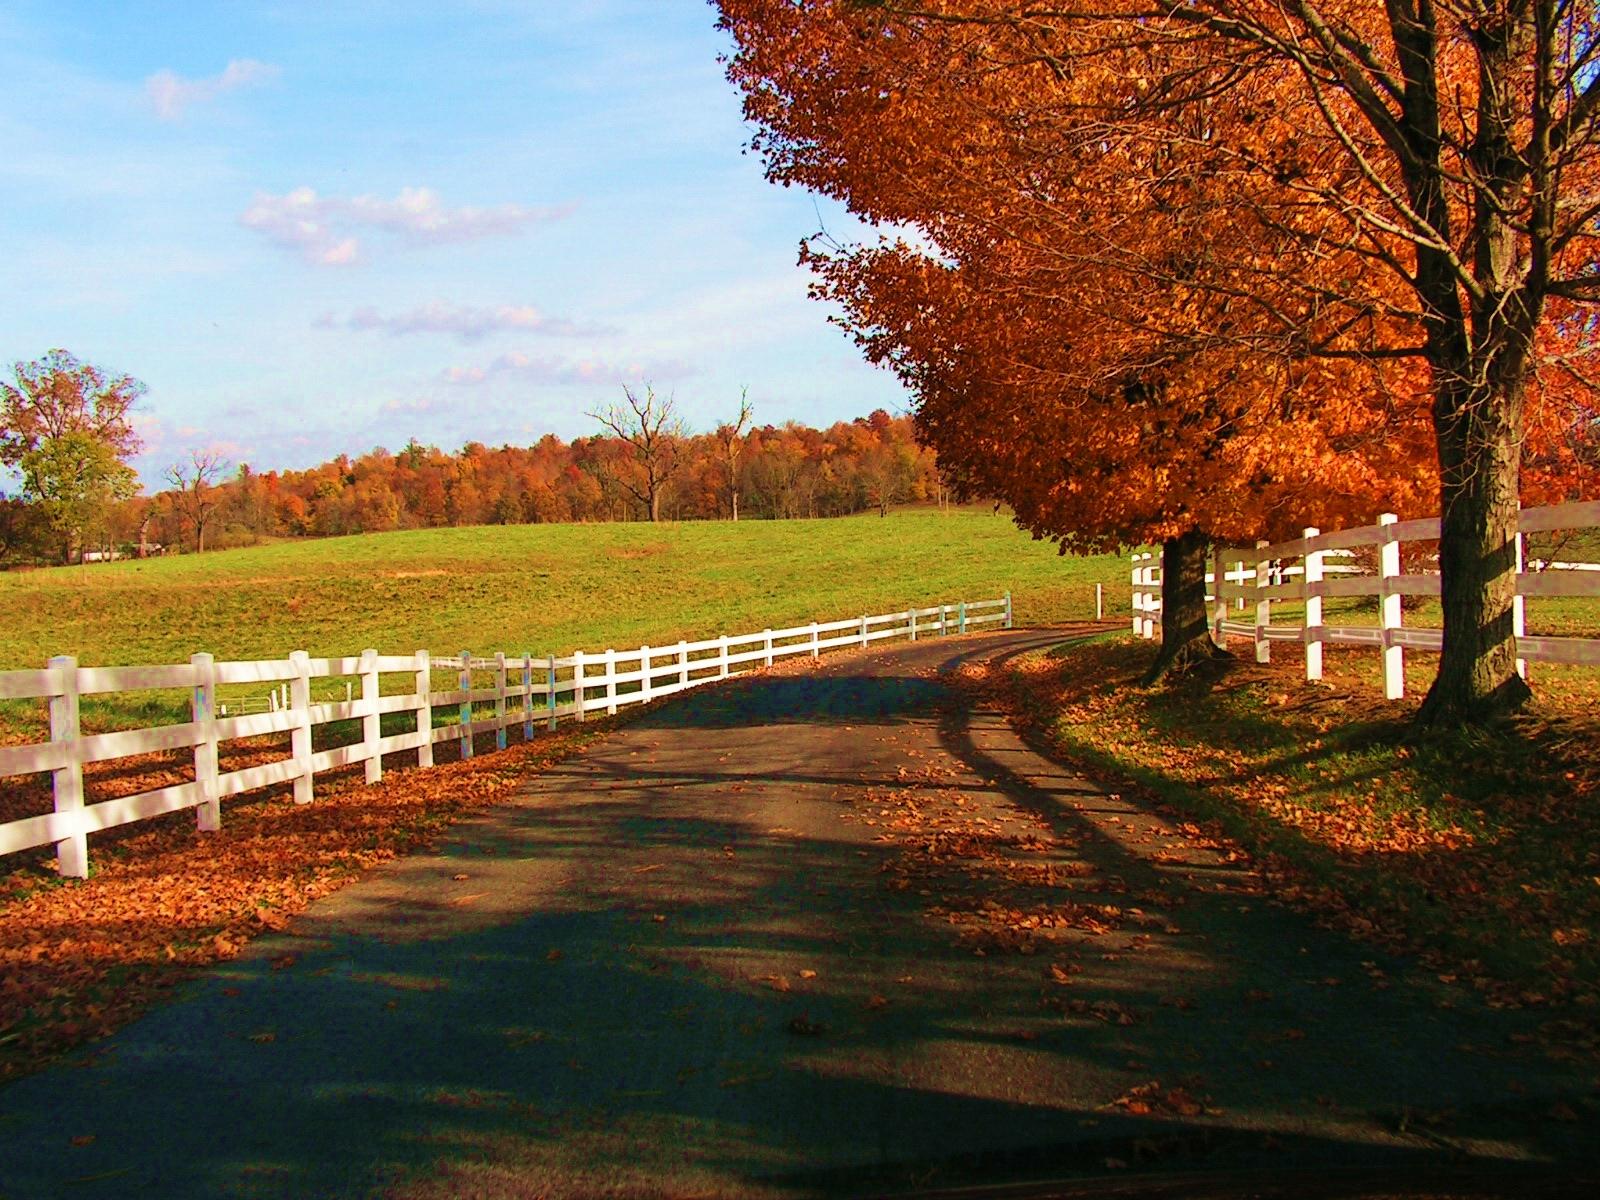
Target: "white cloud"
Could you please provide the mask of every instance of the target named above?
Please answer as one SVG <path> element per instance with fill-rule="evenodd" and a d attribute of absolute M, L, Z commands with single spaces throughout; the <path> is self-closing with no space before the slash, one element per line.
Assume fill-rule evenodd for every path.
<path fill-rule="evenodd" d="M 373 196 L 323 197 L 307 186 L 279 195 L 260 192 L 240 218 L 241 223 L 259 233 L 276 246 L 297 252 L 309 261 L 322 265 L 344 265 L 358 261 L 362 247 L 356 233 L 371 231 L 387 233 L 403 243 L 429 245 L 517 234 L 533 225 L 563 218 L 571 207 L 530 207 L 510 204 L 484 208 L 473 207 L 447 208 L 429 187 L 403 188 L 393 201 Z"/>
<path fill-rule="evenodd" d="M 681 361 L 667 360 L 648 362 L 616 363 L 599 360 L 572 361 L 533 357 L 520 352 L 511 352 L 499 356 L 485 366 L 451 367 L 442 374 L 446 382 L 464 386 L 480 385 L 501 377 L 510 376 L 520 381 L 556 385 L 617 384 L 679 379 L 695 374 L 695 368 Z"/>
<path fill-rule="evenodd" d="M 370 307 L 357 309 L 344 319 L 327 313 L 315 321 L 316 328 L 342 328 L 357 331 L 381 331 L 395 337 L 421 333 L 443 333 L 453 335 L 463 342 L 475 342 L 492 333 L 512 331 L 550 336 L 592 335 L 611 332 L 599 327 L 581 325 L 568 319 L 551 317 L 531 306 L 500 305 L 491 307 L 462 306 L 437 301 L 399 313 L 385 315 Z"/>
<path fill-rule="evenodd" d="M 231 60 L 222 72 L 214 76 L 189 80 L 168 69 L 159 71 L 145 79 L 145 90 L 158 118 L 169 121 L 179 119 L 190 105 L 209 101 L 226 92 L 262 83 L 277 77 L 281 70 L 276 66 L 251 59 Z"/>

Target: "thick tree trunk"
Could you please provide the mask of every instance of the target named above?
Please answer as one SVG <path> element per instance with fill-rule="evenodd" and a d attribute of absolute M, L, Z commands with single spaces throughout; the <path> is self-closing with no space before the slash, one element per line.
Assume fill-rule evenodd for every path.
<path fill-rule="evenodd" d="M 1521 387 L 1514 385 L 1495 390 L 1477 389 L 1466 395 L 1450 395 L 1436 407 L 1435 423 L 1442 469 L 1440 563 L 1444 640 L 1438 672 L 1417 716 L 1420 724 L 1434 726 L 1481 722 L 1521 706 L 1531 693 L 1515 669 L 1516 647 L 1513 628 L 1519 500 Z"/>
<path fill-rule="evenodd" d="M 1140 682 L 1148 686 L 1168 676 L 1181 674 L 1202 663 L 1231 657 L 1211 640 L 1206 599 L 1206 576 L 1209 539 L 1202 531 L 1192 530 L 1162 543 L 1162 639 L 1156 657 Z"/>

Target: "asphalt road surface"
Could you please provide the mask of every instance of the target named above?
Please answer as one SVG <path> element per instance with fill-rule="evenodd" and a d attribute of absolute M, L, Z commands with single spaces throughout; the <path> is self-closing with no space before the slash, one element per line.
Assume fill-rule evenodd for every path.
<path fill-rule="evenodd" d="M 1449 1167 L 1431 1195 L 1464 1195 L 1568 1178 L 1596 1161 L 1592 1066 L 1552 1057 L 1530 1034 L 1537 1013 L 1489 1010 L 1417 969 L 1325 931 L 1262 895 L 1249 868 L 1027 748 L 998 714 L 966 705 L 938 677 L 959 659 L 1012 654 L 1062 641 L 1063 631 L 1011 631 L 833 657 L 694 692 L 646 711 L 584 755 L 531 780 L 518 800 L 453 828 L 438 850 L 375 870 L 89 1053 L 0 1090 L 0 1197 L 862 1196 L 1055 1178 L 1108 1193 L 1148 1178 L 1192 1195 L 1391 1195 Z"/>

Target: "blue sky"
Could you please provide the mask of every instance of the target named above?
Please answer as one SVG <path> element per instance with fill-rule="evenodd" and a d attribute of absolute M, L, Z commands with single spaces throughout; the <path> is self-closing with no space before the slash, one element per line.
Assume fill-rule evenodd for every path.
<path fill-rule="evenodd" d="M 823 221 L 834 234 L 856 232 L 838 209 L 765 182 L 717 56 L 725 47 L 704 0 L 583 0 L 272 3 L 80 3 L 13 0 L 0 10 L 0 180 L 7 206 L 0 247 L 12 283 L 0 296 L 4 361 L 32 360 L 54 346 L 149 384 L 140 422 L 147 449 L 137 464 L 148 484 L 191 449 L 211 448 L 261 469 L 301 466 L 415 438 L 447 448 L 592 432 L 586 412 L 620 398 L 623 382 L 673 393 L 691 427 L 704 430 L 736 409 L 740 385 L 749 385 L 759 421 L 823 423 L 907 404 L 892 376 L 868 366 L 807 293 L 795 247 Z"/>

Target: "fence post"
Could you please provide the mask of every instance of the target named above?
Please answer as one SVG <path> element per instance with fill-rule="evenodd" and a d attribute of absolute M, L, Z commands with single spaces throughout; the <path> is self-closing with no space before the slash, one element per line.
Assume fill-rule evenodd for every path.
<path fill-rule="evenodd" d="M 220 796 L 218 784 L 218 741 L 216 729 L 215 665 L 213 655 L 206 653 L 192 654 L 190 661 L 194 676 L 191 703 L 192 720 L 199 728 L 194 750 L 194 764 L 195 780 L 200 796 L 197 806 L 197 829 L 202 832 L 216 832 L 220 827 Z"/>
<path fill-rule="evenodd" d="M 1402 596 L 1397 592 L 1391 592 L 1391 585 L 1388 581 L 1400 576 L 1400 542 L 1381 530 L 1382 541 L 1380 545 L 1380 622 L 1383 632 L 1383 666 L 1385 699 L 1401 699 L 1404 694 L 1404 662 L 1403 647 L 1393 640 L 1394 632 L 1402 626 Z M 1389 526 L 1398 522 L 1397 514 L 1386 513 L 1379 516 L 1379 526 Z"/>
<path fill-rule="evenodd" d="M 770 668 L 773 664 L 773 655 L 772 630 L 768 628 L 763 631 L 764 666 Z"/>
<path fill-rule="evenodd" d="M 818 623 L 814 621 L 810 624 L 811 653 L 814 660 L 818 659 L 820 652 Z"/>
<path fill-rule="evenodd" d="M 860 624 L 860 633 L 861 645 L 864 647 L 868 645 L 868 618 L 865 614 L 861 617 Z"/>
<path fill-rule="evenodd" d="M 1004 623 L 1003 628 L 1008 630 L 1013 628 L 1013 617 L 1012 598 L 1009 589 L 1004 595 L 1005 604 L 1004 611 Z M 1099 586 L 1097 583 L 1097 609 L 1099 600 Z"/>
<path fill-rule="evenodd" d="M 1097 582 L 1095 585 L 1095 616 L 1097 621 L 1104 619 L 1104 606 L 1103 583 Z"/>
<path fill-rule="evenodd" d="M 1227 601 L 1224 590 L 1229 582 L 1222 548 L 1218 547 L 1213 554 L 1213 569 L 1215 593 L 1212 614 L 1212 640 L 1217 647 L 1225 648 L 1227 639 L 1222 629 L 1222 624 L 1227 615 Z"/>
<path fill-rule="evenodd" d="M 460 758 L 464 760 L 472 758 L 474 752 L 472 727 L 473 713 L 471 667 L 470 651 L 463 649 L 460 655 L 460 671 L 458 679 L 459 690 L 465 694 L 465 699 L 460 702 L 458 710 L 458 720 L 461 728 L 460 737 Z"/>
<path fill-rule="evenodd" d="M 1259 599 L 1256 604 L 1255 639 L 1255 658 L 1258 663 L 1266 663 L 1270 661 L 1271 644 L 1265 631 L 1271 624 L 1271 599 Z M 1258 557 L 1256 561 L 1255 579 L 1258 590 L 1264 590 L 1271 586 L 1271 559 Z M 1270 546 L 1270 542 L 1258 540 L 1255 547 L 1259 551 Z"/>
<path fill-rule="evenodd" d="M 574 651 L 573 676 L 573 692 L 575 704 L 575 719 L 579 722 L 586 721 L 583 686 L 584 674 L 583 670 L 584 656 L 582 650 Z"/>
<path fill-rule="evenodd" d="M 534 692 L 532 679 L 533 673 L 533 657 L 530 651 L 525 651 L 523 658 L 523 709 L 524 741 L 531 741 L 533 737 Z"/>
<path fill-rule="evenodd" d="M 958 633 L 963 634 L 967 633 L 967 623 L 966 604 L 964 600 L 958 603 Z"/>
<path fill-rule="evenodd" d="M 1305 609 L 1304 627 L 1305 649 L 1305 668 L 1307 680 L 1321 680 L 1323 676 L 1323 599 L 1320 586 L 1324 578 L 1324 551 L 1319 550 L 1306 553 L 1303 558 L 1302 590 Z M 1303 529 L 1303 535 L 1307 540 L 1319 536 L 1320 530 L 1314 526 Z"/>
<path fill-rule="evenodd" d="M 917 641 L 917 611 L 914 606 L 909 609 L 909 640 L 913 642 Z"/>
<path fill-rule="evenodd" d="M 1132 604 L 1133 608 L 1133 631 L 1141 638 L 1148 638 L 1148 620 L 1146 613 L 1149 598 L 1146 590 L 1147 570 L 1144 564 L 1149 555 L 1142 553 L 1134 556 Z"/>
<path fill-rule="evenodd" d="M 941 638 L 947 636 L 947 627 L 948 605 L 941 602 L 940 608 L 939 635 Z"/>
<path fill-rule="evenodd" d="M 433 730 L 431 688 L 431 668 L 430 655 L 427 650 L 417 650 L 415 654 L 415 690 L 418 703 L 416 713 L 416 729 L 419 736 L 418 767 L 431 767 L 433 763 Z"/>
<path fill-rule="evenodd" d="M 290 661 L 296 673 L 291 682 L 291 707 L 298 713 L 291 735 L 291 749 L 298 770 L 294 780 L 294 803 L 299 804 L 311 803 L 313 796 L 312 725 L 310 714 L 310 670 L 308 653 L 302 649 L 290 653 Z"/>
<path fill-rule="evenodd" d="M 679 689 L 686 689 L 689 685 L 689 665 L 687 641 L 679 641 L 677 658 L 679 673 Z"/>
<path fill-rule="evenodd" d="M 1515 538 L 1516 556 L 1516 578 L 1517 592 L 1514 597 L 1512 615 L 1514 636 L 1520 647 L 1520 640 L 1526 636 L 1526 607 L 1525 598 L 1520 591 L 1525 567 L 1525 554 L 1524 535 L 1519 531 Z M 1528 667 L 1527 660 L 1519 655 L 1515 660 L 1515 670 L 1525 680 L 1528 676 Z"/>
<path fill-rule="evenodd" d="M 496 652 L 495 658 L 496 668 L 496 748 L 502 750 L 507 749 L 508 739 L 506 727 L 507 723 L 507 674 L 506 657 L 504 652 Z"/>
<path fill-rule="evenodd" d="M 615 715 L 617 710 L 615 673 L 616 655 L 614 649 L 608 648 L 604 653 L 607 709 L 607 715 Z"/>
<path fill-rule="evenodd" d="M 718 678 L 728 678 L 730 671 L 728 644 L 729 640 L 727 635 L 721 634 L 718 640 Z"/>
<path fill-rule="evenodd" d="M 58 813 L 81 813 L 84 797 L 82 766 L 79 746 L 80 728 L 77 668 L 76 657 L 58 656 L 49 659 L 47 666 L 58 674 L 57 690 L 50 698 L 51 742 L 65 746 L 66 762 L 53 770 L 54 809 Z M 63 877 L 88 878 L 87 834 L 76 817 L 68 819 L 72 833 L 56 842 L 58 873 Z"/>
<path fill-rule="evenodd" d="M 382 779 L 380 717 L 378 710 L 379 688 L 379 675 L 377 669 L 377 649 L 367 649 L 362 652 L 360 666 L 364 765 L 366 784 L 378 783 Z"/>
<path fill-rule="evenodd" d="M 648 644 L 640 647 L 641 695 L 641 702 L 648 703 L 652 695 L 651 667 L 652 653 Z"/>
<path fill-rule="evenodd" d="M 548 716 L 548 729 L 553 732 L 557 727 L 557 657 L 553 652 L 548 658 L 547 674 L 548 694 L 547 698 Z"/>
<path fill-rule="evenodd" d="M 1143 579 L 1144 587 L 1144 606 L 1143 637 L 1147 640 L 1154 640 L 1160 620 L 1160 596 L 1158 576 L 1159 555 L 1154 552 L 1148 552 L 1145 556 L 1145 563 Z"/>

